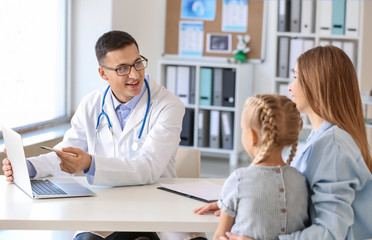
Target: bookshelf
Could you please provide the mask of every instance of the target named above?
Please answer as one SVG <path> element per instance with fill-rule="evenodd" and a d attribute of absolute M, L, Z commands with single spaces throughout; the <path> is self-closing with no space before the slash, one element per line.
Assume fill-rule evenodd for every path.
<path fill-rule="evenodd" d="M 181 144 L 187 147 L 192 147 L 200 149 L 202 155 L 214 157 L 228 157 L 230 166 L 237 166 L 240 154 L 244 151 L 241 141 L 241 135 L 240 122 L 242 109 L 246 98 L 252 95 L 252 64 L 232 64 L 220 61 L 194 60 L 185 60 L 174 57 L 170 57 L 159 60 L 158 82 L 177 95 L 184 102 L 186 110 L 183 125 L 183 130 L 181 134 Z M 222 90 L 222 102 L 218 102 L 218 89 Z M 210 100 L 205 96 L 205 92 L 209 85 Z M 222 73 L 222 82 L 215 79 L 220 79 Z M 222 86 L 220 89 L 216 86 Z"/>
<path fill-rule="evenodd" d="M 372 107 L 372 95 L 370 95 L 364 94 L 366 95 L 362 95 L 362 103 L 364 107 L 364 114 L 366 123 L 366 127 L 371 128 L 372 128 L 372 118 L 369 118 L 368 109 L 371 105 Z"/>
<path fill-rule="evenodd" d="M 358 76 L 360 76 L 360 70 L 362 38 L 361 39 L 363 1 L 341 0 L 327 0 L 317 1 L 313 0 L 303 1 L 297 1 L 279 0 L 277 3 L 277 13 L 276 52 L 277 56 L 276 63 L 276 69 L 274 79 L 274 92 L 280 94 L 289 96 L 288 90 L 288 86 L 292 80 L 292 71 L 295 66 L 297 57 L 307 50 L 316 46 L 334 45 L 344 50 L 346 54 L 350 57 L 357 71 Z M 311 126 L 308 119 L 304 117 L 303 137 L 310 132 Z"/>

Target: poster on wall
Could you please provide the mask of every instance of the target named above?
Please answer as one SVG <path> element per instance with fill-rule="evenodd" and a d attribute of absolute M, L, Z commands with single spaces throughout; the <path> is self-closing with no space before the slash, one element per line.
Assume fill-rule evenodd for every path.
<path fill-rule="evenodd" d="M 225 32 L 247 32 L 248 20 L 248 0 L 221 0 L 223 1 L 222 12 L 222 31 Z"/>
<path fill-rule="evenodd" d="M 181 18 L 187 19 L 206 20 L 212 21 L 215 19 L 216 5 L 216 0 L 182 0 L 181 11 Z"/>
<path fill-rule="evenodd" d="M 179 55 L 184 56 L 188 56 L 197 57 L 202 56 L 203 52 L 204 29 L 204 25 L 203 22 L 199 21 L 180 21 L 179 32 Z"/>

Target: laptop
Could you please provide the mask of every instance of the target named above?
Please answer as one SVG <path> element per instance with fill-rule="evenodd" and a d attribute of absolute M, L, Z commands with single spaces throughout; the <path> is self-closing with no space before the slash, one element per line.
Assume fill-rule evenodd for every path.
<path fill-rule="evenodd" d="M 72 177 L 46 178 L 35 180 L 30 180 L 29 175 L 21 135 L 10 128 L 2 125 L 2 131 L 8 158 L 12 165 L 13 175 L 14 179 L 13 182 L 28 195 L 32 198 L 50 198 L 71 197 L 92 196 L 96 194 L 88 188 L 81 185 L 74 179 Z"/>

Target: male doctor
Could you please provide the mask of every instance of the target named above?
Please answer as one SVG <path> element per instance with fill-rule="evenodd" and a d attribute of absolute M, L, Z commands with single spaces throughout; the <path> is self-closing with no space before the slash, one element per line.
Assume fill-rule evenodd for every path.
<path fill-rule="evenodd" d="M 71 127 L 66 133 L 61 143 L 57 144 L 55 148 L 64 150 L 33 157 L 28 159 L 29 177 L 34 178 L 72 174 L 83 170 L 90 184 L 116 186 L 150 184 L 156 182 L 160 177 L 175 178 L 175 157 L 180 140 L 180 135 L 185 108 L 181 101 L 172 93 L 160 86 L 145 73 L 148 61 L 145 57 L 140 55 L 137 43 L 133 37 L 124 31 L 111 31 L 102 35 L 98 40 L 95 47 L 96 55 L 99 65 L 98 70 L 101 77 L 108 82 L 109 86 L 103 89 L 97 90 L 85 96 L 79 105 L 71 121 Z M 11 166 L 9 160 L 5 158 L 3 162 L 3 171 L 8 181 L 13 181 Z M 107 239 L 135 239 L 125 233 L 106 233 L 99 233 L 103 237 L 110 235 Z M 104 239 L 90 233 L 80 233 L 75 239 Z M 158 239 L 156 233 L 150 233 L 146 236 L 150 239 Z M 77 157 L 70 156 L 64 152 L 75 153 Z"/>

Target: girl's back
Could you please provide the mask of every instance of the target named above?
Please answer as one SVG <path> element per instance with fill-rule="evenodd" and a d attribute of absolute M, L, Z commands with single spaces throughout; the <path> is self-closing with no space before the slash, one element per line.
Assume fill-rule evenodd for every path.
<path fill-rule="evenodd" d="M 235 222 L 231 230 L 232 233 L 248 236 L 254 239 L 274 239 L 279 235 L 294 232 L 304 228 L 308 218 L 307 216 L 308 194 L 305 177 L 293 167 L 287 166 L 282 167 L 252 166 L 239 169 L 233 172 L 226 181 L 224 185 L 219 203 L 220 208 L 231 216 L 235 216 Z"/>

